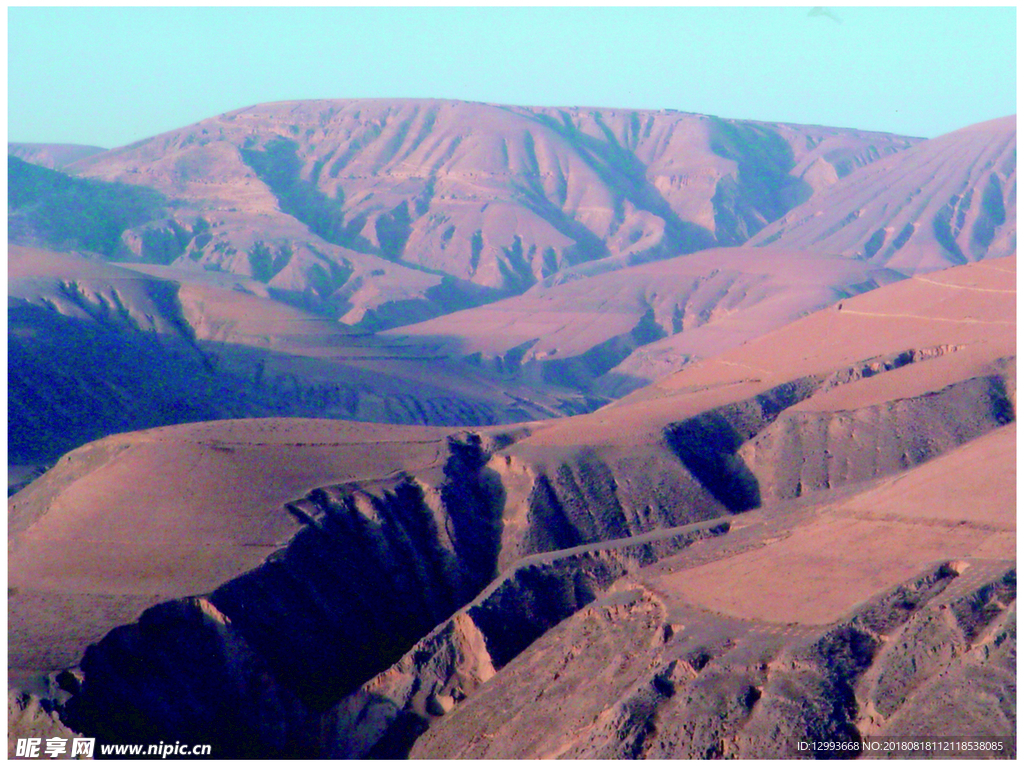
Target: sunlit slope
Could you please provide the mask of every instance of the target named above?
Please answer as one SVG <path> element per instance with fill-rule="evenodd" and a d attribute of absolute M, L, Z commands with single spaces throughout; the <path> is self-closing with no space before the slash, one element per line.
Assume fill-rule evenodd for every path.
<path fill-rule="evenodd" d="M 1007 258 L 970 265 L 899 282 L 839 303 L 660 380 L 588 416 L 539 425 L 534 440 L 559 441 L 572 431 L 582 441 L 623 439 L 622 422 L 632 422 L 644 430 L 723 404 L 759 394 L 781 384 L 810 376 L 825 376 L 849 369 L 845 381 L 870 391 L 882 387 L 882 398 L 890 393 L 881 381 L 905 380 L 906 390 L 924 391 L 943 382 L 943 376 L 981 370 L 997 360 L 1015 357 L 1015 259 Z M 835 395 L 844 390 L 833 383 L 815 389 L 815 397 Z M 896 371 L 897 375 L 871 379 L 884 370 Z M 898 369 L 918 361 L 929 362 L 926 366 Z"/>
<path fill-rule="evenodd" d="M 888 157 L 837 182 L 830 190 L 794 209 L 753 237 L 749 244 L 773 247 L 822 249 L 912 273 L 1015 253 L 1016 215 L 1016 115 L 967 127 L 922 143 L 895 157 Z"/>
<path fill-rule="evenodd" d="M 557 284 L 536 286 L 523 295 L 391 331 L 391 336 L 429 339 L 451 356 L 471 359 L 484 366 L 539 382 L 548 381 L 608 391 L 630 390 L 698 359 L 715 355 L 839 300 L 902 278 L 897 273 L 849 259 L 803 251 L 765 251 L 753 248 L 720 248 Z"/>
<path fill-rule="evenodd" d="M 200 424 L 107 437 L 74 452 L 9 502 L 9 583 L 16 593 L 11 604 L 11 662 L 14 667 L 58 667 L 73 662 L 88 643 L 98 639 L 113 626 L 121 604 L 146 604 L 208 590 L 255 567 L 294 536 L 302 524 L 281 506 L 324 482 L 375 481 L 405 469 L 420 472 L 434 464 L 444 434 L 433 430 L 322 421 L 270 420 Z"/>

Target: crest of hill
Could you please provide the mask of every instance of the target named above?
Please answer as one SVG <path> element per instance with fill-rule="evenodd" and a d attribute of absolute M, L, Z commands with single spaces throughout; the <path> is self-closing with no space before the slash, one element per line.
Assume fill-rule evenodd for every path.
<path fill-rule="evenodd" d="M 819 249 L 861 259 L 908 273 L 926 271 L 1015 253 L 1016 217 L 1016 115 L 970 126 L 921 143 L 894 157 L 888 157 L 840 181 L 820 195 L 795 208 L 751 238 L 750 246 Z"/>
<path fill-rule="evenodd" d="M 72 163 L 90 156 L 107 151 L 105 148 L 87 145 L 69 144 L 23 143 L 8 143 L 8 154 L 30 163 L 53 169 L 60 169 Z"/>
<path fill-rule="evenodd" d="M 77 162 L 70 170 L 84 176 L 151 186 L 184 203 L 173 219 L 188 234 L 179 250 L 159 255 L 165 264 L 180 259 L 260 279 L 284 298 L 352 322 L 392 326 L 422 319 L 409 312 L 437 314 L 503 295 L 516 294 L 568 267 L 610 258 L 633 264 L 717 245 L 738 245 L 770 222 L 857 168 L 914 145 L 916 139 L 852 130 L 747 122 L 673 112 L 602 109 L 541 109 L 431 100 L 288 101 L 242 109 Z M 137 259 L 152 260 L 143 233 L 169 224 L 156 222 L 125 238 Z"/>

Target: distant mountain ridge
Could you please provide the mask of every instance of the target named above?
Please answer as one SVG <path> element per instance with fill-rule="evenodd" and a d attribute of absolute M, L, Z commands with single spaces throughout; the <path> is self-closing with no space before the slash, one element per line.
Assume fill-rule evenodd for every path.
<path fill-rule="evenodd" d="M 849 130 L 749 122 L 673 112 L 507 107 L 458 101 L 293 101 L 250 107 L 78 161 L 62 173 L 9 156 L 9 243 L 29 246 L 11 256 L 26 273 L 12 274 L 12 349 L 21 361 L 15 368 L 17 437 L 55 454 L 108 431 L 208 417 L 301 414 L 393 422 L 478 424 L 583 412 L 835 302 L 918 272 L 1015 252 L 1015 120 L 1007 117 L 927 141 Z M 106 405 L 74 428 L 54 429 L 46 398 L 31 393 L 55 382 Z M 152 361 L 121 387 L 82 378 L 83 370 L 117 368 L 125 352 L 91 358 L 100 336 Z M 152 278 L 141 293 L 123 287 L 142 283 L 130 272 L 85 277 L 90 259 L 111 260 Z M 161 370 L 177 351 L 200 371 L 171 381 Z M 86 260 L 55 259 L 51 250 L 86 254 Z M 163 312 L 175 320 L 162 329 L 150 325 Z M 54 267 L 43 284 L 32 270 Z M 69 412 L 86 412 L 74 397 Z M 196 391 L 191 379 L 210 380 Z"/>
<path fill-rule="evenodd" d="M 755 246 L 818 248 L 912 273 L 1014 254 L 1016 229 L 1016 115 L 969 126 L 923 143 L 897 156 L 888 157 L 857 174 L 844 179 L 758 232 L 748 243 Z"/>
<path fill-rule="evenodd" d="M 342 100 L 285 102 L 252 106 L 76 162 L 68 170 L 81 176 L 150 186 L 179 201 L 174 224 L 192 236 L 171 261 L 250 276 L 265 282 L 282 299 L 319 313 L 372 327 L 400 325 L 525 290 L 562 270 L 594 261 L 640 263 L 720 245 L 739 245 L 772 221 L 858 168 L 917 144 L 917 139 L 860 131 L 731 120 L 677 112 L 604 109 L 541 109 L 431 100 Z M 149 251 L 142 235 L 150 228 L 172 228 L 164 220 L 125 235 L 135 259 L 169 258 Z"/>
<path fill-rule="evenodd" d="M 617 395 L 786 323 L 809 311 L 900 278 L 956 265 L 1015 254 L 1016 214 L 1015 117 L 1008 117 L 959 130 L 881 159 L 839 179 L 758 232 L 743 247 L 713 249 L 632 267 L 625 258 L 611 258 L 561 271 L 521 295 L 396 330 L 410 335 L 443 339 L 453 351 L 528 377 L 567 380 L 607 395 Z"/>

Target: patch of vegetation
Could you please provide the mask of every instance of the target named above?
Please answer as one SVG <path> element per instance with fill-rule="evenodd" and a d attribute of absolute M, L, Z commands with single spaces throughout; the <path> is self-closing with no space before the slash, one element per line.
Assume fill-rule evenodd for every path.
<path fill-rule="evenodd" d="M 292 249 L 286 245 L 280 245 L 275 252 L 262 241 L 257 241 L 247 252 L 251 269 L 254 278 L 265 283 L 269 281 L 289 263 L 293 254 Z"/>
<path fill-rule="evenodd" d="M 375 228 L 380 246 L 381 255 L 390 260 L 399 260 L 401 256 L 411 231 L 411 221 L 407 202 L 403 201 L 387 214 L 381 216 L 376 220 Z"/>
<path fill-rule="evenodd" d="M 328 242 L 366 252 L 373 250 L 358 236 L 362 221 L 349 222 L 356 224 L 355 228 L 345 223 L 339 201 L 332 200 L 321 192 L 313 182 L 301 178 L 302 163 L 297 154 L 298 144 L 293 140 L 283 137 L 277 137 L 268 141 L 262 150 L 244 146 L 240 151 L 243 160 L 270 189 L 277 199 L 283 212 L 294 217 L 309 227 L 312 232 Z"/>
<path fill-rule="evenodd" d="M 56 250 L 86 250 L 110 257 L 117 255 L 124 231 L 165 215 L 168 202 L 164 195 L 152 189 L 131 185 L 76 178 L 63 173 L 31 164 L 9 155 L 8 160 L 8 186 L 9 240 L 16 243 L 41 244 Z"/>
<path fill-rule="evenodd" d="M 741 244 L 768 223 L 776 220 L 791 209 L 809 198 L 812 190 L 806 182 L 788 175 L 795 163 L 792 149 L 782 137 L 768 128 L 736 121 L 710 117 L 710 148 L 716 155 L 737 162 L 736 178 L 720 181 L 713 200 L 718 244 L 725 246 Z"/>
<path fill-rule="evenodd" d="M 168 265 L 185 253 L 186 249 L 192 238 L 192 233 L 173 219 L 167 219 L 166 224 L 167 228 L 149 228 L 142 233 L 142 250 L 141 254 L 144 261 Z"/>
<path fill-rule="evenodd" d="M 1000 181 L 994 172 L 989 178 L 983 192 L 980 214 L 972 229 L 972 240 L 976 247 L 987 248 L 993 241 L 996 228 L 1004 223 L 1006 219 L 1005 209 Z"/>

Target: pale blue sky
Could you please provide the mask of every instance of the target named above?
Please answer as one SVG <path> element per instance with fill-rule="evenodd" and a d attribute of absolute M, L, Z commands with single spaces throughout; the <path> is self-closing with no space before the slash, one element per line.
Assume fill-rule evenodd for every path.
<path fill-rule="evenodd" d="M 1016 8 L 832 7 L 829 15 L 809 15 L 809 7 L 733 8 L 664 7 L 642 8 L 457 7 L 175 8 L 26 8 L 8 8 L 9 140 L 78 143 L 115 147 L 253 103 L 304 98 L 432 97 L 524 105 L 591 106 L 681 110 L 729 117 L 853 127 L 929 137 L 1016 111 Z"/>

